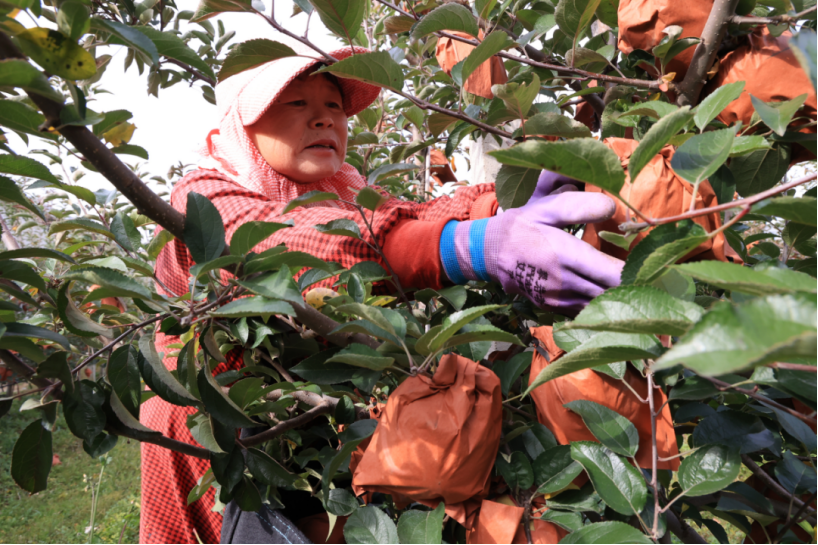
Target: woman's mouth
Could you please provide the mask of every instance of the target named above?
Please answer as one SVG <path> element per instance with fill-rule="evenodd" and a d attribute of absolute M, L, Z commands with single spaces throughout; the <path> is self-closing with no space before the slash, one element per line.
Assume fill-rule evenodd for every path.
<path fill-rule="evenodd" d="M 336 147 L 334 142 L 330 140 L 319 140 L 307 146 L 305 149 L 318 150 L 324 150 L 335 151 Z"/>

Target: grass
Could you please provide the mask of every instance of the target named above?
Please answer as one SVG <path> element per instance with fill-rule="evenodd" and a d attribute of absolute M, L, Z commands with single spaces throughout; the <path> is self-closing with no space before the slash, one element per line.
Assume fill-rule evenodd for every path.
<path fill-rule="evenodd" d="M 86 531 L 90 523 L 92 499 L 91 484 L 95 486 L 103 463 L 87 455 L 82 448 L 82 444 L 66 427 L 61 411 L 54 428 L 53 439 L 53 452 L 59 456 L 62 464 L 52 467 L 48 482 L 48 489 L 35 495 L 30 495 L 15 484 L 9 474 L 14 443 L 22 430 L 40 414 L 35 411 L 19 412 L 20 401 L 17 401 L 8 414 L 0 419 L 0 543 L 88 543 L 89 537 Z M 105 469 L 100 491 L 95 521 L 94 543 L 136 543 L 138 539 L 140 488 L 140 448 L 137 442 L 120 439 L 116 447 L 106 455 L 110 460 Z"/>

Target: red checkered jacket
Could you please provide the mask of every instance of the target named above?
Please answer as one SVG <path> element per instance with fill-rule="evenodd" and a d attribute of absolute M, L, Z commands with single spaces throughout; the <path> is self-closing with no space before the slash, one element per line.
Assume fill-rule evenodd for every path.
<path fill-rule="evenodd" d="M 171 205 L 184 214 L 188 193 L 195 192 L 207 197 L 221 213 L 228 242 L 239 226 L 250 221 L 280 222 L 291 219 L 295 227 L 281 230 L 257 246 L 254 251 L 260 252 L 282 243 L 290 250 L 306 252 L 327 261 L 334 261 L 347 268 L 365 260 L 377 261 L 384 267 L 383 260 L 361 240 L 321 233 L 312 227 L 337 219 L 349 219 L 357 223 L 364 238 L 371 243 L 373 237 L 357 212 L 327 207 L 299 208 L 282 216 L 281 212 L 287 203 L 275 202 L 258 193 L 248 190 L 214 170 L 199 170 L 186 175 L 171 193 Z M 493 183 L 457 189 L 453 197 L 443 197 L 424 203 L 414 203 L 391 198 L 375 213 L 373 222 L 374 239 L 381 247 L 404 287 L 441 288 L 442 268 L 439 257 L 439 238 L 444 225 L 451 220 L 479 219 L 493 215 L 497 207 Z M 147 443 L 142 443 L 142 493 L 140 543 L 214 543 L 220 541 L 221 515 L 212 511 L 215 499 L 212 489 L 197 502 L 187 506 L 186 498 L 198 479 L 209 469 L 209 461 L 190 457 Z M 185 424 L 187 415 L 194 413 L 196 409 L 173 406 L 154 396 L 141 406 L 140 420 L 145 425 L 177 440 L 196 444 Z M 187 249 L 180 241 L 173 240 L 161 251 L 156 264 L 156 276 L 175 296 L 188 292 L 188 271 L 193 262 Z M 168 353 L 167 345 L 179 342 L 178 338 L 157 334 L 157 351 Z M 241 367 L 241 357 L 228 357 L 228 365 L 220 364 L 216 372 Z M 176 368 L 175 358 L 165 358 L 165 365 L 171 370 Z"/>

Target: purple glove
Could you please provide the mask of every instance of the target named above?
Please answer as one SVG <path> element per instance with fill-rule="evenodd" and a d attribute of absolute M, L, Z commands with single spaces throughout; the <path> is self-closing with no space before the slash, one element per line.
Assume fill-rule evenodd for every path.
<path fill-rule="evenodd" d="M 608 288 L 619 285 L 624 262 L 600 252 L 578 238 L 562 230 L 564 226 L 580 223 L 593 223 L 609 219 L 615 211 L 615 203 L 608 197 L 598 193 L 569 191 L 532 200 L 523 207 L 507 211 L 500 215 L 487 219 L 461 222 L 451 221 L 444 227 L 440 244 L 441 259 L 448 278 L 455 284 L 464 284 L 469 280 L 497 281 L 507 294 L 523 294 L 540 307 L 549 307 L 570 314 L 578 312 L 592 299 Z"/>
<path fill-rule="evenodd" d="M 531 203 L 543 197 L 568 191 L 577 191 L 581 182 L 561 174 L 546 170 L 543 170 L 540 175 L 534 192 L 528 203 Z"/>

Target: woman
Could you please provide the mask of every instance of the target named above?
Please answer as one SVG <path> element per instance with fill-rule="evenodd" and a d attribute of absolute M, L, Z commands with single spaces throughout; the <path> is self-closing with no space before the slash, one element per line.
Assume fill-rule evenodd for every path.
<path fill-rule="evenodd" d="M 303 251 L 348 268 L 362 260 L 383 261 L 363 241 L 320 233 L 312 226 L 343 218 L 358 222 L 363 238 L 378 241 L 403 287 L 432 288 L 474 280 L 495 280 L 509 293 L 522 293 L 539 305 L 574 313 L 608 287 L 618 284 L 622 262 L 601 253 L 559 228 L 565 225 L 605 220 L 615 211 L 613 201 L 600 194 L 586 194 L 548 172 L 544 175 L 533 198 L 526 206 L 495 216 L 497 205 L 492 184 L 460 188 L 454 195 L 419 204 L 390 198 L 376 213 L 371 234 L 353 207 L 340 201 L 322 202 L 281 215 L 282 208 L 295 197 L 314 190 L 334 192 L 343 200 L 354 201 L 355 191 L 367 186 L 364 178 L 346 162 L 347 119 L 371 105 L 381 89 L 362 82 L 313 73 L 317 65 L 314 52 L 297 43 L 287 43 L 301 56 L 278 59 L 229 78 L 215 87 L 221 125 L 208 135 L 203 168 L 185 176 L 171 193 L 171 204 L 183 213 L 191 190 L 210 199 L 222 215 L 228 241 L 241 224 L 251 221 L 293 221 L 295 226 L 280 231 L 254 248 L 259 252 L 284 242 L 289 250 Z M 213 490 L 188 507 L 186 497 L 210 463 L 143 443 L 141 543 L 218 542 L 222 515 L 210 511 L 214 504 Z M 193 263 L 185 246 L 175 239 L 164 248 L 157 261 L 156 272 L 161 292 L 178 295 L 188 292 L 188 270 Z M 193 410 L 172 406 L 154 396 L 142 406 L 141 422 L 177 440 L 195 443 L 184 423 Z M 157 350 L 162 351 L 179 338 L 157 334 Z M 339 60 L 353 55 L 352 47 L 330 53 Z M 240 361 L 232 360 L 215 372 L 241 367 Z M 169 369 L 176 368 L 175 358 L 164 359 Z"/>

